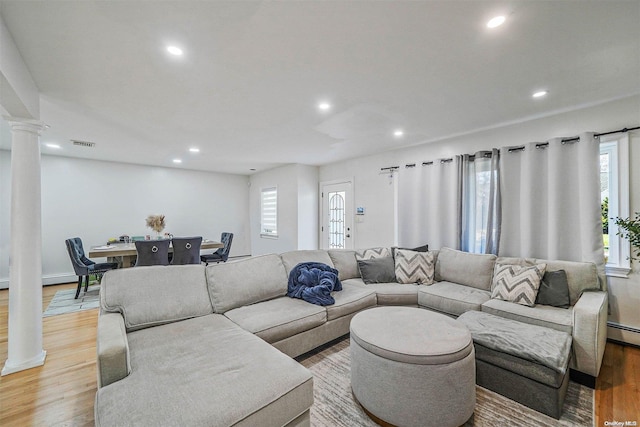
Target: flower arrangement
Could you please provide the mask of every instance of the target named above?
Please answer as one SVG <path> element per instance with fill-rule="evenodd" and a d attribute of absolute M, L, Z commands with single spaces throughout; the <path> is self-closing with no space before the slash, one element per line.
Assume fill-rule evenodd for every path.
<path fill-rule="evenodd" d="M 164 230 L 165 226 L 165 216 L 163 215 L 149 215 L 146 219 L 146 223 L 147 227 L 149 227 L 157 233 L 161 233 Z"/>

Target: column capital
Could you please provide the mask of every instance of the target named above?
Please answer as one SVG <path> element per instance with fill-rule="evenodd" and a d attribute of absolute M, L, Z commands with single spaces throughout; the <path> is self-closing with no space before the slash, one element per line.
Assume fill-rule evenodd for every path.
<path fill-rule="evenodd" d="M 44 122 L 36 120 L 24 118 L 9 116 L 3 116 L 4 120 L 6 120 L 10 126 L 12 131 L 17 131 L 15 130 L 30 132 L 40 136 L 41 131 L 49 127 Z"/>

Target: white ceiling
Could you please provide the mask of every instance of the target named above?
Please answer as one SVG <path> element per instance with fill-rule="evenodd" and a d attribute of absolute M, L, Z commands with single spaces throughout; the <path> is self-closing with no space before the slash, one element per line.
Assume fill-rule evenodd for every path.
<path fill-rule="evenodd" d="M 550 114 L 640 93 L 640 1 L 263 1 L 0 1 L 0 11 L 41 93 L 41 119 L 52 127 L 42 135 L 42 142 L 58 142 L 63 148 L 56 151 L 43 147 L 44 152 L 61 155 L 193 169 L 247 174 L 287 163 L 319 165 Z M 498 13 L 509 16 L 504 25 L 490 31 L 485 23 Z M 169 42 L 181 46 L 185 52 L 182 58 L 171 58 L 164 49 Z M 71 139 L 96 142 L 93 150 L 71 146 Z M 316 104 L 325 99 L 335 106 L 328 114 L 317 111 Z M 547 89 L 550 95 L 534 101 L 530 94 L 539 89 Z M 393 138 L 393 129 L 404 128 L 405 138 Z M 192 145 L 202 149 L 198 155 L 187 152 Z M 178 167 L 170 161 L 178 156 L 184 160 Z"/>

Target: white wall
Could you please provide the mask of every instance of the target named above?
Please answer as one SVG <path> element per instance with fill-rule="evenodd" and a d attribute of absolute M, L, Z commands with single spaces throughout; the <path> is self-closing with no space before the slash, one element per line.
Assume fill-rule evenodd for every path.
<path fill-rule="evenodd" d="M 64 243 L 65 239 L 77 236 L 82 238 L 85 248 L 106 243 L 107 239 L 124 234 L 133 235 L 155 234 L 144 224 L 148 214 L 164 214 L 166 218 L 166 231 L 178 236 L 200 235 L 218 241 L 222 231 L 234 232 L 231 256 L 250 254 L 249 221 L 248 176 L 200 172 L 170 168 L 153 167 L 42 155 L 42 209 L 43 279 L 46 284 L 74 280 L 73 272 Z M 8 287 L 10 187 L 10 151 L 0 150 L 0 271 L 0 288 Z"/>
<path fill-rule="evenodd" d="M 356 206 L 366 206 L 365 222 L 356 224 L 356 247 L 363 247 L 394 244 L 396 221 L 394 214 L 395 198 L 394 186 L 389 184 L 388 175 L 380 175 L 380 167 L 401 166 L 401 172 L 406 163 L 417 163 L 490 148 L 514 145 L 535 141 L 541 141 L 560 136 L 573 136 L 585 131 L 605 132 L 626 127 L 634 127 L 640 125 L 640 95 L 630 97 L 599 105 L 516 124 L 469 134 L 444 140 L 337 163 L 320 167 L 319 181 L 328 181 L 349 176 L 355 176 L 354 194 Z M 628 279 L 610 279 L 611 314 L 609 320 L 633 329 L 638 332 L 609 331 L 611 337 L 629 342 L 639 343 L 640 337 L 640 286 L 640 269 L 636 261 L 634 272 Z M 631 168 L 631 212 L 640 212 L 640 169 L 632 166 L 640 164 L 640 138 L 637 134 L 630 143 Z"/>
<path fill-rule="evenodd" d="M 317 167 L 297 164 L 291 164 L 255 174 L 250 177 L 250 214 L 252 255 L 257 255 L 271 253 L 280 253 L 300 249 L 316 249 L 318 244 L 318 192 Z M 260 199 L 261 189 L 277 186 L 278 192 L 278 238 L 260 237 Z"/>
<path fill-rule="evenodd" d="M 319 206 L 318 167 L 303 165 L 297 165 L 298 183 L 298 242 L 297 249 L 318 249 L 319 237 L 318 231 L 319 227 Z"/>
<path fill-rule="evenodd" d="M 354 248 L 364 248 L 380 246 L 390 246 L 395 244 L 394 211 L 394 182 L 387 173 L 381 173 L 380 168 L 395 164 L 396 151 L 383 154 L 350 160 L 348 161 L 320 167 L 319 182 L 338 180 L 353 177 L 353 187 L 354 207 L 365 207 L 365 215 L 358 218 L 359 222 L 353 221 L 353 234 Z"/>

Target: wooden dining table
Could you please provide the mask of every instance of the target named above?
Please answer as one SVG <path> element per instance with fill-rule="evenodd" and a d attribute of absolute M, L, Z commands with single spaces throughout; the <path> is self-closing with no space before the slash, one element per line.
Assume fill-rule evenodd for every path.
<path fill-rule="evenodd" d="M 101 258 L 105 257 L 110 258 L 118 258 L 121 262 L 121 268 L 126 268 L 132 266 L 137 256 L 137 253 L 135 243 L 114 243 L 107 245 L 97 246 L 91 247 L 88 256 L 91 258 Z M 202 241 L 201 250 L 221 248 L 225 245 L 220 242 L 206 239 Z M 172 252 L 172 246 L 169 247 L 169 252 Z"/>

